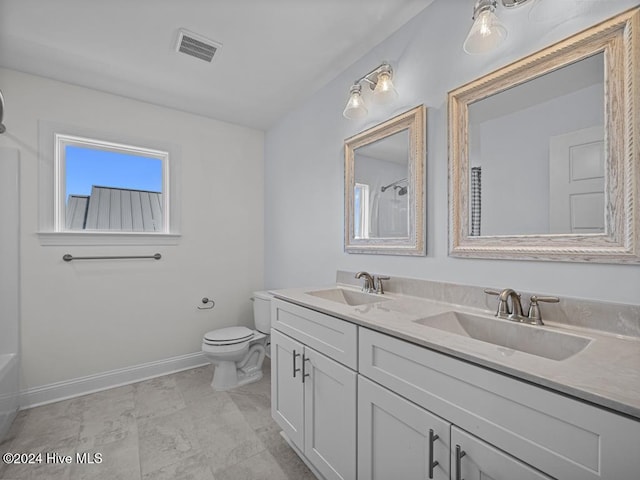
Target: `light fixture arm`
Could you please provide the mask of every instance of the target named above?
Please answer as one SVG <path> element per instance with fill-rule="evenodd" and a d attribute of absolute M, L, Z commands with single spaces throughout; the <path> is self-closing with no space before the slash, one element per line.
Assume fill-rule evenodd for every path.
<path fill-rule="evenodd" d="M 474 7 L 474 12 L 472 18 L 474 21 L 479 14 L 483 11 L 490 9 L 496 9 L 497 5 L 497 0 L 476 0 Z M 528 2 L 530 0 L 500 0 L 503 6 L 509 9 L 521 6 Z"/>
<path fill-rule="evenodd" d="M 494 10 L 497 6 L 497 0 L 477 0 L 474 6 L 474 10 L 472 18 L 474 21 L 477 19 L 479 14 L 486 10 Z"/>
<path fill-rule="evenodd" d="M 507 8 L 511 8 L 520 6 L 528 2 L 530 0 L 502 0 L 502 5 Z"/>
<path fill-rule="evenodd" d="M 375 68 L 366 74 L 355 81 L 353 85 L 358 85 L 362 83 L 362 82 L 366 82 L 372 90 L 375 88 L 379 74 L 386 72 L 393 76 L 393 71 L 390 65 L 385 62 Z"/>

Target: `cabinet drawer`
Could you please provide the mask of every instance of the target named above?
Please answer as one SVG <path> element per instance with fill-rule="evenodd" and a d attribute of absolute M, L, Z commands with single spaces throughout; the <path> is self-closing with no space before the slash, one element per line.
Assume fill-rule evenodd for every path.
<path fill-rule="evenodd" d="M 343 320 L 274 298 L 271 303 L 271 311 L 272 327 L 290 336 L 341 363 L 355 370 L 357 366 L 357 326 Z"/>
<path fill-rule="evenodd" d="M 610 412 L 501 374 L 368 329 L 359 328 L 359 359 L 360 373 L 379 383 L 516 457 L 557 478 L 568 479 L 637 479 L 640 471 L 640 456 L 636 454 L 640 439 L 640 422 Z"/>

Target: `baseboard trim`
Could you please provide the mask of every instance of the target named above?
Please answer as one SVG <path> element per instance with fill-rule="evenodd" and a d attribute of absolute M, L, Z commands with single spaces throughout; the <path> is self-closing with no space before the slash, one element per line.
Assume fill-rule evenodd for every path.
<path fill-rule="evenodd" d="M 161 376 L 209 364 L 202 351 L 184 355 L 110 371 L 55 383 L 25 390 L 20 393 L 20 410 L 26 409 L 88 394 Z"/>

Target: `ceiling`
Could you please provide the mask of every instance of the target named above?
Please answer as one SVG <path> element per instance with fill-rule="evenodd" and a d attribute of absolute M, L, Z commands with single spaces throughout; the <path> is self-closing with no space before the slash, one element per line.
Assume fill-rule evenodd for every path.
<path fill-rule="evenodd" d="M 55 0 L 0 0 L 0 66 L 59 80 L 259 129 L 268 129 L 274 122 L 327 83 L 422 10 L 434 0 Z M 183 28 L 223 44 L 211 64 L 174 51 L 179 28 Z M 344 85 L 346 102 L 349 85 Z"/>

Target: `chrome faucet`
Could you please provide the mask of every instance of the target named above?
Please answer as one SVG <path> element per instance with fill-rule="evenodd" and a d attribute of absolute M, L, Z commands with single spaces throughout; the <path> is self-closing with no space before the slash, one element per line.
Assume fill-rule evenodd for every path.
<path fill-rule="evenodd" d="M 499 298 L 500 300 L 499 304 L 505 304 L 508 310 L 508 300 L 511 299 L 511 310 L 506 318 L 516 321 L 521 321 L 525 318 L 523 314 L 522 307 L 520 299 L 521 297 L 519 293 L 512 289 L 508 288 L 501 291 Z"/>
<path fill-rule="evenodd" d="M 362 287 L 362 291 L 367 293 L 371 293 L 375 291 L 375 283 L 374 279 L 368 272 L 364 271 L 359 272 L 354 275 L 356 279 L 364 278 L 363 286 Z"/>
<path fill-rule="evenodd" d="M 503 318 L 525 323 L 529 323 L 535 325 L 544 325 L 542 321 L 542 315 L 538 303 L 539 302 L 557 303 L 561 300 L 557 297 L 547 296 L 539 296 L 533 295 L 530 299 L 530 303 L 527 315 L 523 314 L 521 302 L 521 295 L 512 289 L 507 288 L 500 291 L 489 289 L 484 290 L 485 293 L 498 296 L 499 300 L 498 308 L 496 313 L 496 317 Z M 511 299 L 510 306 L 508 300 Z"/>
<path fill-rule="evenodd" d="M 521 298 L 520 294 L 510 288 L 506 288 L 500 291 L 485 289 L 485 293 L 499 296 L 499 301 L 498 308 L 496 313 L 496 317 L 508 319 L 521 322 L 527 317 L 524 317 L 520 298 Z M 509 305 L 509 299 L 511 299 L 511 309 Z"/>
<path fill-rule="evenodd" d="M 374 276 L 370 275 L 369 272 L 361 271 L 355 274 L 356 279 L 364 278 L 364 282 L 363 284 L 362 291 L 368 293 L 384 294 L 383 280 L 388 280 L 391 278 L 388 276 L 384 276 L 380 275 Z"/>

